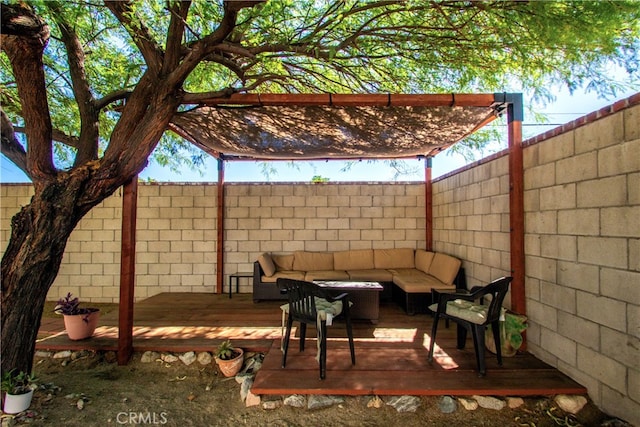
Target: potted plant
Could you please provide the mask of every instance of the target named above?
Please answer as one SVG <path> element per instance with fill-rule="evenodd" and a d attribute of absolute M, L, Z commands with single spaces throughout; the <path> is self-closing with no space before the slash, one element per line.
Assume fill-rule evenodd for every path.
<path fill-rule="evenodd" d="M 59 299 L 53 311 L 64 316 L 64 322 L 68 337 L 72 340 L 81 340 L 92 336 L 97 326 L 100 313 L 98 308 L 79 308 L 79 300 L 77 297 L 73 298 L 70 292 L 63 298 Z"/>
<path fill-rule="evenodd" d="M 16 374 L 12 370 L 5 373 L 2 377 L 1 386 L 1 390 L 5 393 L 3 407 L 3 412 L 10 414 L 17 414 L 29 408 L 33 396 L 33 392 L 36 387 L 35 382 L 36 379 L 31 375 L 21 371 Z"/>
<path fill-rule="evenodd" d="M 219 345 L 214 354 L 216 362 L 224 376 L 229 377 L 235 376 L 241 370 L 244 360 L 244 353 L 242 349 L 233 347 L 230 340 L 225 340 Z"/>

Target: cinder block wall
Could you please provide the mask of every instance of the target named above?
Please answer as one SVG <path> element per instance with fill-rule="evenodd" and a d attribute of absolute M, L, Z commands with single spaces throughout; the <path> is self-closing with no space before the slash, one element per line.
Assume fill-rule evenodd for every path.
<path fill-rule="evenodd" d="M 370 248 L 425 248 L 425 217 L 424 184 L 420 183 L 276 183 L 225 184 L 225 248 L 224 285 L 228 287 L 228 275 L 237 272 L 252 272 L 254 262 L 262 252 L 290 253 L 296 250 L 323 251 Z M 216 292 L 217 187 L 216 183 L 194 184 L 175 183 L 170 184 L 140 183 L 138 194 L 135 298 L 138 300 L 163 292 Z M 104 302 L 118 302 L 119 296 L 120 255 L 122 195 L 119 191 L 91 211 L 80 223 L 69 239 L 59 274 L 47 298 L 53 300 L 71 292 L 85 301 Z M 10 220 L 19 206 L 28 204 L 32 193 L 30 185 L 10 185 L 1 185 L 2 205 L 1 233 L 3 248 L 7 243 L 10 231 Z M 250 280 L 241 279 L 240 292 L 252 292 Z"/>
<path fill-rule="evenodd" d="M 524 154 L 525 220 L 525 270 L 528 350 L 542 360 L 554 366 L 588 388 L 590 397 L 605 411 L 640 426 L 640 95 L 629 99 L 631 107 L 618 103 L 525 142 Z M 508 157 L 502 152 L 434 181 L 434 244 L 436 249 L 454 254 L 462 259 L 469 284 L 485 283 L 510 271 Z"/>

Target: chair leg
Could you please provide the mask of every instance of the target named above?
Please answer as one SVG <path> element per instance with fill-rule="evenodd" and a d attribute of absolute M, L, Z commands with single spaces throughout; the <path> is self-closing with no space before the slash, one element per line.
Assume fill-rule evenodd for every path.
<path fill-rule="evenodd" d="M 303 352 L 305 348 L 306 334 L 307 324 L 303 322 L 300 322 L 300 335 L 299 352 Z"/>
<path fill-rule="evenodd" d="M 499 366 L 502 366 L 502 354 L 501 349 L 500 328 L 499 321 L 496 321 L 491 324 L 494 341 L 498 363 Z"/>
<path fill-rule="evenodd" d="M 346 316 L 345 319 L 347 332 L 349 341 L 349 345 L 350 349 L 352 365 L 356 364 L 355 350 L 354 345 L 354 341 L 353 337 L 352 326 L 350 316 Z"/>
<path fill-rule="evenodd" d="M 428 357 L 428 362 L 432 362 L 433 358 L 434 348 L 437 329 L 439 318 L 440 317 L 437 311 L 434 315 L 433 323 L 432 327 L 432 331 L 430 339 L 430 343 Z"/>
<path fill-rule="evenodd" d="M 288 351 L 290 336 L 293 320 L 290 318 L 287 319 L 286 331 L 283 344 L 282 369 L 286 367 L 286 360 Z"/>
<path fill-rule="evenodd" d="M 485 354 L 485 325 L 472 325 L 472 331 L 477 363 L 479 374 L 481 377 L 486 375 Z"/>
<path fill-rule="evenodd" d="M 320 334 L 321 332 L 320 353 L 320 378 L 321 380 L 325 379 L 326 375 L 326 368 L 327 346 L 327 338 L 326 321 L 321 321 L 321 326 L 320 324 L 321 329 Z"/>
<path fill-rule="evenodd" d="M 465 348 L 466 344 L 467 332 L 467 328 L 464 326 L 457 323 L 457 349 L 461 350 Z"/>

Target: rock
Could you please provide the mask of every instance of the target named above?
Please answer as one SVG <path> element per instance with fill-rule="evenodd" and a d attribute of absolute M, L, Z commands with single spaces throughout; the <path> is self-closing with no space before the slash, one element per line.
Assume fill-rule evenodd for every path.
<path fill-rule="evenodd" d="M 253 379 L 254 377 L 254 375 L 249 373 L 238 373 L 234 378 L 237 383 L 241 385 L 247 378 L 249 378 Z"/>
<path fill-rule="evenodd" d="M 278 408 L 282 405 L 282 401 L 280 400 L 271 400 L 267 401 L 262 402 L 262 408 L 265 410 L 274 410 Z"/>
<path fill-rule="evenodd" d="M 554 399 L 555 403 L 564 411 L 571 414 L 576 414 L 587 404 L 587 400 L 584 396 L 578 395 L 571 395 L 573 396 L 565 395 L 557 395 Z"/>
<path fill-rule="evenodd" d="M 473 397 L 477 402 L 479 406 L 486 409 L 501 410 L 506 406 L 505 402 L 499 399 L 489 396 L 484 396 L 474 395 Z"/>
<path fill-rule="evenodd" d="M 79 351 L 72 352 L 71 356 L 71 360 L 77 360 L 82 358 L 87 357 L 92 353 L 86 350 L 81 350 Z"/>
<path fill-rule="evenodd" d="M 188 366 L 195 362 L 196 361 L 196 357 L 195 352 L 191 351 L 183 354 L 178 357 L 184 364 Z"/>
<path fill-rule="evenodd" d="M 301 395 L 293 395 L 286 397 L 283 402 L 285 406 L 290 406 L 299 408 L 303 408 L 307 405 L 305 396 Z"/>
<path fill-rule="evenodd" d="M 249 377 L 246 377 L 243 382 L 242 382 L 240 391 L 241 399 L 241 400 L 245 401 L 247 397 L 253 384 L 253 378 Z"/>
<path fill-rule="evenodd" d="M 439 403 L 439 408 L 442 413 L 449 414 L 455 412 L 457 408 L 457 404 L 456 402 L 452 397 L 448 396 L 443 396 Z"/>
<path fill-rule="evenodd" d="M 522 398 L 518 397 L 507 397 L 506 399 L 507 405 L 510 409 L 514 409 L 518 408 L 524 404 L 524 400 Z"/>
<path fill-rule="evenodd" d="M 395 408 L 399 412 L 415 412 L 420 405 L 421 401 L 419 397 L 413 396 L 408 396 L 394 396 L 390 398 L 386 401 L 386 404 Z"/>
<path fill-rule="evenodd" d="M 247 407 L 260 405 L 261 400 L 259 396 L 249 392 L 245 400 L 245 406 Z"/>
<path fill-rule="evenodd" d="M 213 359 L 211 354 L 207 352 L 199 352 L 197 356 L 197 361 L 202 365 L 207 365 L 211 363 L 212 363 Z"/>
<path fill-rule="evenodd" d="M 255 373 L 261 368 L 263 359 L 264 359 L 264 355 L 260 353 L 256 353 L 245 359 L 245 363 L 243 368 L 241 372 L 244 373 Z"/>
<path fill-rule="evenodd" d="M 113 363 L 117 361 L 117 353 L 114 351 L 108 351 L 103 355 L 105 362 L 109 363 Z"/>
<path fill-rule="evenodd" d="M 379 408 L 383 407 L 384 403 L 380 397 L 378 396 L 374 396 L 370 398 L 370 399 L 367 403 L 367 407 L 370 408 Z"/>
<path fill-rule="evenodd" d="M 176 355 L 168 354 L 162 354 L 160 357 L 162 361 L 163 361 L 166 363 L 172 363 L 178 360 L 178 357 L 174 356 Z"/>
<path fill-rule="evenodd" d="M 66 351 L 60 351 L 53 354 L 53 358 L 55 359 L 59 359 L 70 358 L 72 354 L 72 352 L 68 350 L 64 350 Z"/>
<path fill-rule="evenodd" d="M 460 403 L 465 409 L 469 411 L 476 410 L 479 406 L 477 401 L 470 399 L 463 398 L 459 398 Z"/>
<path fill-rule="evenodd" d="M 35 357 L 45 358 L 49 358 L 52 357 L 53 353 L 49 351 L 45 351 L 39 350 L 35 352 Z"/>
<path fill-rule="evenodd" d="M 324 408 L 332 406 L 335 404 L 343 403 L 345 399 L 339 396 L 327 395 L 310 395 L 308 399 L 307 406 L 308 409 L 311 410 Z"/>
<path fill-rule="evenodd" d="M 151 363 L 155 361 L 160 358 L 160 354 L 154 351 L 146 351 L 142 354 L 141 361 L 143 363 Z"/>
<path fill-rule="evenodd" d="M 13 427 L 16 423 L 15 418 L 11 417 L 3 417 L 1 420 L 1 427 Z"/>

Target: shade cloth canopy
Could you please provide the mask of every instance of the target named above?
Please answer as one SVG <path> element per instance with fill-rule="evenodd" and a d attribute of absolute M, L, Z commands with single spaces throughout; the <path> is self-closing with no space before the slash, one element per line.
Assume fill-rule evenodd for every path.
<path fill-rule="evenodd" d="M 498 99 L 504 94 L 476 95 L 465 94 L 429 95 L 323 95 L 237 94 L 229 98 L 202 99 L 192 109 L 178 113 L 172 119 L 171 129 L 215 156 L 225 159 L 351 159 L 374 158 L 414 158 L 420 156 L 432 156 L 464 138 L 497 117 L 506 105 Z"/>

